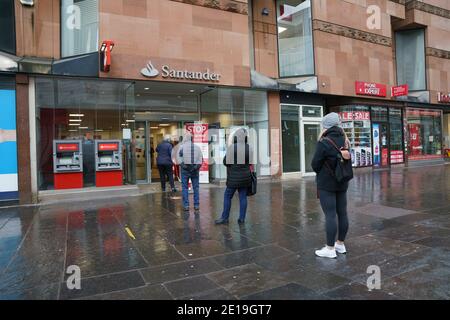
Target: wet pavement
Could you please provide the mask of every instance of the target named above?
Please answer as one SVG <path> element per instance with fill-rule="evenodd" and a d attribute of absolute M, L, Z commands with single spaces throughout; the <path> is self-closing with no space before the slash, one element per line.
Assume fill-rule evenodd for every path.
<path fill-rule="evenodd" d="M 0 299 L 450 299 L 450 165 L 439 166 L 360 173 L 353 179 L 348 193 L 350 228 L 346 244 L 348 253 L 332 260 L 314 257 L 314 250 L 325 244 L 324 217 L 317 200 L 314 179 L 261 181 L 257 196 L 250 197 L 246 225 L 238 225 L 238 198 L 234 198 L 229 226 L 215 226 L 214 221 L 220 214 L 222 207 L 223 188 L 203 188 L 200 215 L 184 215 L 180 198 L 171 199 L 169 194 L 160 193 L 93 201 L 62 203 L 43 206 L 6 208 L 0 209 Z M 380 266 L 381 274 L 381 289 L 368 290 L 366 283 L 369 276 L 366 269 L 372 265 Z M 81 269 L 81 289 L 68 289 L 67 282 L 71 276 L 65 270 L 74 264 Z"/>

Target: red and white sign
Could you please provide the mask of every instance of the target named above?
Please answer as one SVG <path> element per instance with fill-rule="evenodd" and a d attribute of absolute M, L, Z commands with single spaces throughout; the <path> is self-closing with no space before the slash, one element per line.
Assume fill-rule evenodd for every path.
<path fill-rule="evenodd" d="M 202 152 L 203 158 L 202 166 L 201 166 L 199 174 L 200 176 L 200 183 L 209 183 L 209 165 L 208 167 L 209 159 L 208 134 L 208 124 L 200 123 L 190 123 L 185 125 L 185 129 L 192 134 L 192 142 L 199 146 Z"/>
<path fill-rule="evenodd" d="M 450 103 L 450 93 L 446 94 L 442 93 L 443 92 L 438 92 L 438 102 L 441 103 Z"/>
<path fill-rule="evenodd" d="M 375 83 L 371 83 L 359 81 L 355 81 L 355 93 L 358 95 L 366 95 L 371 96 L 386 97 L 387 93 L 387 86 L 382 84 Z"/>
<path fill-rule="evenodd" d="M 100 50 L 100 64 L 101 62 L 100 68 L 102 72 L 108 72 L 110 71 L 111 63 L 111 52 L 113 49 L 114 45 L 114 41 L 108 40 L 104 41 L 103 40 Z"/>
<path fill-rule="evenodd" d="M 403 151 L 399 150 L 392 150 L 390 153 L 391 160 L 391 164 L 402 163 L 404 162 L 404 156 Z"/>
<path fill-rule="evenodd" d="M 409 91 L 409 88 L 407 84 L 402 85 L 396 86 L 391 87 L 391 96 L 394 97 L 403 96 L 407 96 Z"/>
<path fill-rule="evenodd" d="M 118 151 L 118 143 L 100 143 L 98 147 L 99 151 Z"/>
<path fill-rule="evenodd" d="M 78 144 L 66 143 L 68 144 L 57 144 L 57 151 L 63 152 L 74 151 L 79 151 L 78 148 L 79 150 Z"/>
<path fill-rule="evenodd" d="M 355 112 L 350 111 L 348 112 L 340 112 L 339 114 L 341 118 L 342 121 L 359 121 L 370 120 L 370 112 L 362 111 L 353 111 Z"/>

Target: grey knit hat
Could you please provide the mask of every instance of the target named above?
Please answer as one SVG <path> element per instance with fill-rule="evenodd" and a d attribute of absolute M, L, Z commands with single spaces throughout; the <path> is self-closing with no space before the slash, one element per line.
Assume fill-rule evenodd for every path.
<path fill-rule="evenodd" d="M 327 114 L 322 120 L 322 125 L 324 129 L 328 129 L 334 126 L 340 126 L 341 124 L 340 119 L 338 114 L 334 112 Z"/>

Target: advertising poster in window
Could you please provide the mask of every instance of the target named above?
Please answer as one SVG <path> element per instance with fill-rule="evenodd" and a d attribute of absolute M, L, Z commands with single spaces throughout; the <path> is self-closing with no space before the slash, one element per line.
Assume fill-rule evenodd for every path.
<path fill-rule="evenodd" d="M 343 111 L 338 113 L 342 122 L 342 126 L 351 144 L 352 164 L 355 167 L 372 166 L 372 160 L 371 132 L 370 111 Z"/>
<path fill-rule="evenodd" d="M 419 124 L 409 124 L 410 145 L 410 156 L 421 156 L 422 154 L 422 148 L 423 150 L 421 139 L 421 129 Z"/>
<path fill-rule="evenodd" d="M 208 124 L 202 123 L 190 123 L 185 125 L 186 131 L 190 132 L 192 135 L 193 142 L 200 147 L 203 157 L 203 161 L 202 165 L 200 169 L 200 177 L 199 179 L 200 183 L 209 183 L 209 171 L 208 162 L 209 156 L 208 133 Z"/>
<path fill-rule="evenodd" d="M 380 135 L 379 128 L 379 124 L 373 124 L 373 148 L 374 152 L 373 163 L 375 166 L 379 166 L 380 164 L 380 141 L 379 137 Z"/>
<path fill-rule="evenodd" d="M 18 185 L 17 162 L 16 122 L 16 113 L 15 90 L 0 90 L 0 154 L 2 155 L 2 159 L 0 162 L 0 200 L 13 200 L 18 199 Z"/>

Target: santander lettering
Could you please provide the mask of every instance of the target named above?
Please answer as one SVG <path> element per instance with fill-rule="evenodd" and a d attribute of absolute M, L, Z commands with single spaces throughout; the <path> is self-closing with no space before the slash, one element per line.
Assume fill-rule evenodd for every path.
<path fill-rule="evenodd" d="M 208 69 L 204 72 L 195 72 L 184 70 L 178 70 L 172 69 L 167 65 L 162 66 L 162 78 L 181 79 L 194 80 L 219 82 L 221 75 L 216 73 L 212 72 Z"/>

